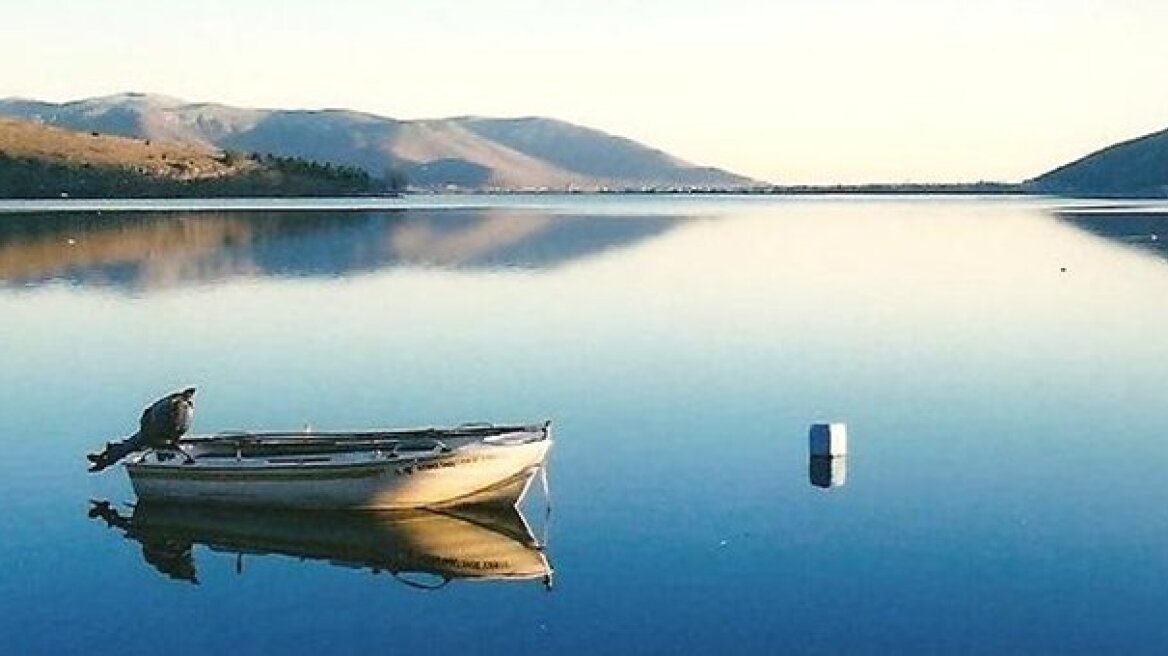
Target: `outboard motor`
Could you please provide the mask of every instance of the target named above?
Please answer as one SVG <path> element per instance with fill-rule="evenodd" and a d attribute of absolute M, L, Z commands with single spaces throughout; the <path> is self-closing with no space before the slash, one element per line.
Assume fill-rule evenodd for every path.
<path fill-rule="evenodd" d="M 102 452 L 86 454 L 90 464 L 89 472 L 99 472 L 116 463 L 133 452 L 151 448 L 167 448 L 179 450 L 178 442 L 189 429 L 192 421 L 194 409 L 193 396 L 197 389 L 192 387 L 165 397 L 148 406 L 141 415 L 139 432 L 119 442 L 108 442 Z"/>

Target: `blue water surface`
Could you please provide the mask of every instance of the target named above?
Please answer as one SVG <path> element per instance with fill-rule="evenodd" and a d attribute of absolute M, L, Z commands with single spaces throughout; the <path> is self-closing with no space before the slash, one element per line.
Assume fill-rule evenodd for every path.
<path fill-rule="evenodd" d="M 1168 649 L 1168 488 L 1159 477 L 1168 462 L 1167 262 L 1157 230 L 1168 237 L 1168 214 L 1145 207 L 1112 210 L 1048 199 L 938 198 L 578 197 L 435 203 L 376 209 L 90 211 L 0 214 L 0 496 L 0 641 L 6 654 L 441 653 L 1162 653 Z M 130 433 L 147 402 L 188 384 L 198 385 L 196 432 L 241 428 L 352 428 L 552 419 L 557 438 L 550 469 L 551 520 L 534 498 L 525 512 L 535 534 L 545 532 L 555 582 L 456 579 L 433 591 L 416 589 L 370 567 L 195 541 L 190 548 L 199 583 L 169 577 L 146 559 L 143 544 L 88 514 L 91 500 L 108 500 L 128 514 L 134 497 L 121 469 L 87 475 L 83 455 L 103 441 Z M 806 431 L 818 421 L 846 422 L 851 446 L 830 488 L 812 484 Z"/>

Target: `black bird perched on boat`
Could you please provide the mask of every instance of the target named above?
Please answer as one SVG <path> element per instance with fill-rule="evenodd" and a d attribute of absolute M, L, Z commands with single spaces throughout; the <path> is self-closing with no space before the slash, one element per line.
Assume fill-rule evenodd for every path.
<path fill-rule="evenodd" d="M 179 448 L 178 442 L 189 429 L 192 421 L 194 409 L 193 397 L 197 389 L 192 387 L 171 394 L 153 403 L 143 411 L 138 432 L 120 442 L 109 442 L 101 453 L 88 453 L 87 457 L 91 464 L 89 471 L 96 472 L 103 470 L 133 452 L 147 448 L 164 449 L 173 449 L 190 460 L 190 457 Z"/>

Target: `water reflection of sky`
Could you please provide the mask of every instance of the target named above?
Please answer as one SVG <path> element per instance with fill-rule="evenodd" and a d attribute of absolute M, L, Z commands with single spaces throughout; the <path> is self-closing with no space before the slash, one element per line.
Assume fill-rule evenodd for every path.
<path fill-rule="evenodd" d="M 577 208 L 581 241 L 590 238 L 605 246 L 497 251 L 492 265 L 464 266 L 465 259 L 334 268 L 329 275 L 229 275 L 170 285 L 65 284 L 31 279 L 0 289 L 0 630 L 20 651 L 102 650 L 141 654 L 158 646 L 149 633 L 114 629 L 97 608 L 114 607 L 146 624 L 201 617 L 168 652 L 231 650 L 306 652 L 384 648 L 521 652 L 1159 652 L 1168 644 L 1158 612 L 1168 598 L 1168 498 L 1158 476 L 1168 458 L 1168 345 L 1158 339 L 1168 308 L 1156 301 L 1168 282 L 1168 262 L 1150 252 L 1098 235 L 1048 213 L 1037 201 L 863 200 L 730 203 L 704 221 L 680 205 L 631 239 L 598 236 L 622 219 L 608 207 L 602 222 L 588 218 L 588 199 Z M 559 441 L 553 454 L 551 552 L 557 589 L 549 594 L 526 586 L 452 586 L 436 596 L 379 584 L 376 576 L 257 557 L 240 578 L 231 558 L 196 552 L 202 586 L 175 586 L 142 564 L 128 542 L 86 519 L 87 500 L 130 498 L 121 473 L 87 478 L 82 459 L 85 449 L 131 428 L 142 403 L 187 381 L 201 386 L 196 428 L 321 427 L 552 418 Z M 811 486 L 806 442 L 813 421 L 843 420 L 850 426 L 846 486 L 828 489 Z M 573 253 L 554 266 L 497 254 L 537 250 Z M 422 627 L 384 619 L 417 614 L 459 618 Z M 458 231 L 493 214 L 468 212 Z"/>

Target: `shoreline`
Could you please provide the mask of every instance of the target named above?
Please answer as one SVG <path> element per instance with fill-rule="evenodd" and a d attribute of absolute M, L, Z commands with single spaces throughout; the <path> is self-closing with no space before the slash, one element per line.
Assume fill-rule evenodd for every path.
<path fill-rule="evenodd" d="M 537 192 L 413 193 L 390 197 L 260 197 L 52 199 L 0 199 L 0 215 L 51 213 L 96 212 L 210 212 L 243 211 L 289 212 L 298 211 L 351 212 L 425 210 L 518 209 L 547 210 L 565 209 L 574 201 L 586 199 L 616 203 L 625 200 L 637 202 L 668 201 L 757 201 L 785 199 L 808 201 L 815 200 L 864 199 L 875 200 L 916 199 L 925 200 L 962 199 L 994 201 L 1025 200 L 1077 203 L 1095 203 L 1110 207 L 1163 207 L 1168 201 L 1164 198 L 1128 198 L 1054 195 L 1029 192 L 1007 193 L 990 193 L 970 191 L 859 192 L 822 190 L 815 192 L 786 193 L 782 192 Z"/>

